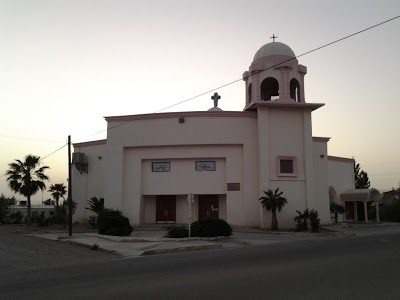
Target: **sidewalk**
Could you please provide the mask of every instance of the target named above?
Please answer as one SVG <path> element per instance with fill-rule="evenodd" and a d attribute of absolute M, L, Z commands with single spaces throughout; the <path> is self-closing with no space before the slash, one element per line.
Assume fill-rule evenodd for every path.
<path fill-rule="evenodd" d="M 167 231 L 157 227 L 143 228 L 135 228 L 130 237 L 123 237 L 100 235 L 96 233 L 74 233 L 72 237 L 68 237 L 68 233 L 62 232 L 49 233 L 49 232 L 29 234 L 30 236 L 72 243 L 87 247 L 93 250 L 98 249 L 115 253 L 124 257 L 134 257 L 148 255 L 208 250 L 227 248 L 238 248 L 252 246 L 265 245 L 304 240 L 311 240 L 333 238 L 339 235 L 334 232 L 310 233 L 282 232 L 276 233 L 259 229 L 247 228 L 234 228 L 233 235 L 229 237 L 203 238 L 197 237 L 178 239 L 168 238 L 164 237 Z"/>

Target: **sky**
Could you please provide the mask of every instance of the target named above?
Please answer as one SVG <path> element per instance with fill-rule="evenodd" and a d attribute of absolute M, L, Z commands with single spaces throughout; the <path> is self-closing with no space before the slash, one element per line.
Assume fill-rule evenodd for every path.
<path fill-rule="evenodd" d="M 222 85 L 242 78 L 242 74 L 247 71 L 257 50 L 270 41 L 273 34 L 279 37 L 276 41 L 287 44 L 299 55 L 341 38 L 400 15 L 400 0 L 297 1 L 241 0 L 129 0 L 0 0 L 0 192 L 8 196 L 14 195 L 9 189 L 4 175 L 10 162 L 30 154 L 43 157 L 42 164 L 49 166 L 50 184 L 67 183 L 67 146 L 49 156 L 64 145 L 69 134 L 75 143 L 106 138 L 106 123 L 103 117 L 108 116 L 153 113 L 179 102 L 208 91 L 205 95 L 162 111 L 204 111 L 213 106 L 211 95 L 216 91 L 222 96 L 218 106 L 227 111 L 241 111 L 245 106 L 245 89 L 243 80 L 217 90 Z M 299 58 L 299 62 L 308 68 L 305 83 L 306 102 L 326 104 L 313 113 L 313 136 L 331 137 L 328 146 L 329 155 L 354 158 L 369 175 L 371 186 L 384 191 L 400 186 L 399 94 L 400 44 L 400 17 L 390 22 Z M 33 196 L 33 204 L 50 198 L 48 191 Z"/>

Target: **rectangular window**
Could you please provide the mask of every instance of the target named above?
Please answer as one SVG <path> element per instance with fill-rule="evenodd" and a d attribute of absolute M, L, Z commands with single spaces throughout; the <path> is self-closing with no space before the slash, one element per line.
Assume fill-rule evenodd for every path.
<path fill-rule="evenodd" d="M 152 172 L 170 172 L 170 162 L 153 162 L 152 165 Z"/>
<path fill-rule="evenodd" d="M 293 172 L 293 160 L 285 159 L 281 159 L 280 162 L 280 173 L 287 173 L 292 174 Z"/>
<path fill-rule="evenodd" d="M 278 158 L 277 156 L 277 176 L 286 177 L 284 176 L 292 177 L 297 176 L 297 162 L 296 157 L 283 156 L 279 156 Z"/>
<path fill-rule="evenodd" d="M 196 166 L 195 164 L 196 171 L 215 171 L 216 169 L 216 162 L 214 161 L 196 161 Z"/>

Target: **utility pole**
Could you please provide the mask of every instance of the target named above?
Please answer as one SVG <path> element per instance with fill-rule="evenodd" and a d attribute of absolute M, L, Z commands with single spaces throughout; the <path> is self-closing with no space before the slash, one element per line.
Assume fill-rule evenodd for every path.
<path fill-rule="evenodd" d="M 72 190 L 72 180 L 71 175 L 72 171 L 71 156 L 71 137 L 69 134 L 68 139 L 68 205 L 69 215 L 68 213 L 69 221 L 69 236 L 72 236 Z"/>

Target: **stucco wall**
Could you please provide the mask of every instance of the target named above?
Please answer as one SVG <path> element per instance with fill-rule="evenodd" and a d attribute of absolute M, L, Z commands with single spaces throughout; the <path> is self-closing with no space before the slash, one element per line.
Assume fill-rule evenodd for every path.
<path fill-rule="evenodd" d="M 313 142 L 313 156 L 315 189 L 315 199 L 316 199 L 314 207 L 309 207 L 315 209 L 318 211 L 321 224 L 328 224 L 331 222 L 329 204 L 329 196 L 328 173 L 328 166 L 327 145 L 327 141 Z"/>
<path fill-rule="evenodd" d="M 354 184 L 354 161 L 350 159 L 343 159 L 331 157 L 328 157 L 328 184 L 335 189 L 338 197 L 340 197 L 340 194 L 349 189 L 354 189 L 355 185 Z"/>
<path fill-rule="evenodd" d="M 87 146 L 74 147 L 74 152 L 84 152 L 88 163 L 88 173 L 83 172 L 81 175 L 74 165 L 72 171 L 72 182 L 73 200 L 78 204 L 74 215 L 73 216 L 73 221 L 86 222 L 88 217 L 93 214 L 91 211 L 85 209 L 88 200 L 93 197 L 102 198 L 104 197 L 104 163 L 106 159 L 104 156 L 105 148 L 105 144 L 95 145 L 88 143 Z"/>
<path fill-rule="evenodd" d="M 265 196 L 263 192 L 270 188 L 274 190 L 279 187 L 288 201 L 278 216 L 278 220 L 280 228 L 294 228 L 293 218 L 296 214 L 296 210 L 304 210 L 307 206 L 307 202 L 312 200 L 307 190 L 306 156 L 308 150 L 308 144 L 312 140 L 310 124 L 307 119 L 311 117 L 310 113 L 302 110 L 293 110 L 273 108 L 262 108 L 258 110 L 259 135 L 260 183 L 261 187 L 259 191 L 259 197 Z M 281 156 L 294 157 L 297 171 L 295 176 L 278 176 L 277 158 Z M 272 214 L 264 209 L 260 208 L 260 212 L 262 221 L 260 226 L 270 228 Z"/>
<path fill-rule="evenodd" d="M 226 195 L 226 217 L 233 225 L 248 226 L 259 226 L 259 219 L 252 217 L 259 212 L 258 191 L 257 132 L 255 113 L 249 113 L 236 113 L 231 116 L 227 113 L 209 113 L 204 116 L 190 116 L 182 114 L 185 118 L 183 123 L 179 123 L 179 115 L 164 118 L 132 120 L 125 124 L 109 131 L 108 141 L 106 153 L 107 157 L 107 170 L 105 182 L 106 188 L 105 197 L 107 206 L 122 210 L 134 225 L 143 223 L 147 214 L 144 208 L 143 195 L 156 192 L 151 192 L 153 179 L 164 175 L 146 173 L 141 169 L 148 168 L 152 161 L 169 160 L 179 162 L 176 176 L 172 181 L 167 179 L 153 188 L 158 192 L 175 192 L 175 194 L 200 193 L 209 194 L 211 190 L 207 190 L 202 187 L 209 185 L 213 193 Z M 194 170 L 194 160 L 217 160 L 217 166 L 225 162 L 225 173 L 218 168 L 215 174 L 209 176 L 194 172 L 189 176 L 184 170 Z M 225 183 L 240 183 L 240 191 L 227 191 Z M 119 124 L 124 124 L 119 121 L 111 121 L 108 126 L 113 127 Z M 225 180 L 220 179 L 225 175 Z"/>

